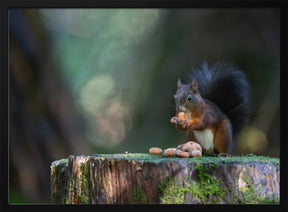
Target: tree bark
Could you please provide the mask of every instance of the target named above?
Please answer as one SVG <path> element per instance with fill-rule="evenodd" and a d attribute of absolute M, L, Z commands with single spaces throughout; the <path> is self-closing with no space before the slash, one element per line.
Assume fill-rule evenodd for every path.
<path fill-rule="evenodd" d="M 89 156 L 71 156 L 67 159 L 55 161 L 51 164 L 51 199 L 53 203 L 70 204 L 134 204 L 156 204 L 160 203 L 169 204 L 201 204 L 205 203 L 220 204 L 265 204 L 279 204 L 280 198 L 280 176 L 279 159 L 261 156 L 210 157 L 192 158 L 166 158 L 161 155 L 137 154 L 98 154 Z"/>

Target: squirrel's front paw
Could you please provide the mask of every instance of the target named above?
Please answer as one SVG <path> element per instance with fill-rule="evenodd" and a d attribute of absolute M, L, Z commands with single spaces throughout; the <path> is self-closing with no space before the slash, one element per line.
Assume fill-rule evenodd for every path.
<path fill-rule="evenodd" d="M 185 119 L 181 119 L 183 120 L 178 120 L 176 124 L 179 128 L 186 129 L 188 128 L 188 121 Z"/>
<path fill-rule="evenodd" d="M 178 121 L 178 117 L 172 117 L 170 121 L 172 124 L 177 125 Z"/>
<path fill-rule="evenodd" d="M 183 131 L 187 130 L 188 126 L 188 121 L 185 119 L 179 120 L 179 118 L 177 117 L 172 117 L 170 121 L 174 126 L 175 124 L 175 127 L 179 130 Z"/>

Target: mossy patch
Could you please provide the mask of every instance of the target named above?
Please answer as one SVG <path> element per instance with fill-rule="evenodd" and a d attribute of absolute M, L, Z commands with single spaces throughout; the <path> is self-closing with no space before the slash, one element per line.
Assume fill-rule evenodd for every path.
<path fill-rule="evenodd" d="M 162 192 L 162 194 L 160 198 L 160 203 L 165 204 L 182 204 L 184 200 L 184 195 L 186 191 L 187 193 L 187 189 L 182 187 L 177 179 L 177 178 L 170 179 L 172 178 L 168 177 L 160 183 L 160 189 Z"/>
<path fill-rule="evenodd" d="M 205 168 L 202 164 L 196 163 L 195 165 L 195 169 L 197 173 L 198 180 L 197 182 L 187 175 L 183 178 L 183 186 L 179 181 L 176 177 L 172 179 L 169 178 L 161 182 L 160 187 L 162 194 L 160 198 L 160 202 L 164 204 L 181 204 L 184 202 L 185 196 L 190 195 L 195 203 L 214 203 L 212 204 L 219 203 L 221 198 L 224 194 L 226 190 L 220 186 L 220 179 L 215 179 L 210 175 L 206 172 Z"/>
<path fill-rule="evenodd" d="M 83 204 L 88 204 L 90 200 L 89 191 L 88 177 L 89 169 L 88 165 L 81 163 L 80 168 L 80 173 L 81 171 L 80 177 L 81 175 L 81 186 L 80 203 Z"/>
<path fill-rule="evenodd" d="M 144 192 L 141 188 L 137 187 L 133 190 L 132 197 L 133 195 L 133 202 L 131 203 L 136 204 L 143 204 L 147 203 L 147 200 Z"/>
<path fill-rule="evenodd" d="M 266 156 L 257 156 L 252 154 L 240 156 L 226 157 L 212 156 L 206 157 L 208 156 L 189 158 L 169 157 L 165 157 L 162 155 L 153 155 L 146 153 L 129 153 L 127 154 L 98 154 L 90 155 L 91 158 L 115 159 L 120 160 L 141 160 L 144 162 L 148 162 L 157 163 L 173 161 L 185 160 L 189 163 L 195 163 L 193 162 L 202 163 L 208 163 L 216 165 L 223 164 L 231 164 L 238 163 L 236 164 L 255 163 L 271 163 L 275 165 L 279 166 L 280 162 L 280 158 L 274 158 Z"/>
<path fill-rule="evenodd" d="M 260 184 L 258 184 L 258 189 L 256 189 L 255 185 L 253 185 L 251 177 L 247 176 L 246 172 L 244 171 L 242 178 L 246 185 L 247 186 L 241 186 L 240 188 L 241 194 L 242 195 L 238 196 L 238 201 L 246 204 L 276 204 L 280 199 L 276 197 L 275 193 L 273 193 L 272 197 L 269 197 L 269 193 L 267 191 L 266 195 L 263 195 L 262 192 L 263 192 L 262 185 Z"/>
<path fill-rule="evenodd" d="M 199 197 L 203 203 L 207 201 L 208 200 L 212 202 L 210 203 L 218 203 L 226 191 L 225 189 L 220 187 L 220 179 L 215 179 L 210 175 L 206 172 L 205 167 L 203 164 L 196 163 L 195 166 L 195 170 L 196 170 L 199 181 L 197 184 L 198 189 L 196 190 L 194 185 L 194 189 L 193 187 L 194 192 L 192 192 L 192 196 Z M 210 163 L 209 166 L 211 166 Z"/>

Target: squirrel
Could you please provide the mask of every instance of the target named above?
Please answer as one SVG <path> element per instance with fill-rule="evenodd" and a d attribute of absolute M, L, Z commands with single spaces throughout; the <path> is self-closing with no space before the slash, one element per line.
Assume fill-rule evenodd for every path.
<path fill-rule="evenodd" d="M 205 61 L 201 69 L 193 69 L 188 79 L 190 83 L 186 84 L 182 84 L 180 79 L 178 79 L 177 86 L 177 90 L 174 96 L 176 107 L 176 115 L 170 121 L 178 130 L 187 131 L 186 137 L 186 141 L 194 141 L 200 144 L 202 148 L 203 154 L 209 155 L 213 155 L 217 154 L 221 156 L 227 156 L 231 153 L 232 145 L 243 128 L 244 128 L 248 121 L 249 84 L 244 73 L 236 68 L 230 62 L 222 63 L 218 62 L 213 66 L 209 66 Z M 177 115 L 181 112 L 185 112 L 185 119 L 179 119 Z"/>

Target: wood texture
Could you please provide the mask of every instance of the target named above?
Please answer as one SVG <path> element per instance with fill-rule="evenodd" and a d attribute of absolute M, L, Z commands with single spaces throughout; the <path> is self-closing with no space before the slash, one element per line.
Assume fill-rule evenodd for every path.
<path fill-rule="evenodd" d="M 51 164 L 51 199 L 53 203 L 70 204 L 156 204 L 160 203 L 169 204 L 175 204 L 179 203 L 188 204 L 201 204 L 205 203 L 222 204 L 244 204 L 248 203 L 259 204 L 278 204 L 280 200 L 280 176 L 279 159 L 260 156 L 216 157 L 186 158 L 166 158 L 160 155 L 138 154 L 97 154 L 89 156 L 70 156 L 69 159 L 64 159 L 56 161 Z"/>

